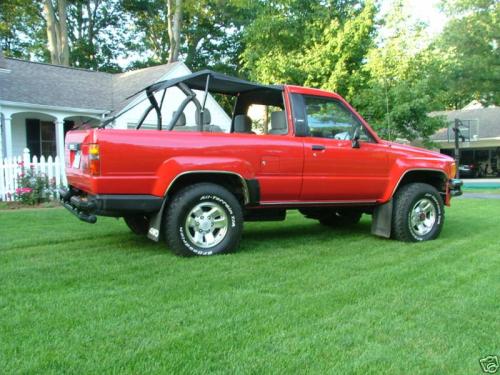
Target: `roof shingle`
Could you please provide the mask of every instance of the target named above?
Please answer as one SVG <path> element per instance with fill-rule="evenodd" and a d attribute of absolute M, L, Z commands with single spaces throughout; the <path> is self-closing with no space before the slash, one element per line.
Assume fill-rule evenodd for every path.
<path fill-rule="evenodd" d="M 157 81 L 162 77 L 172 68 L 173 64 L 166 64 L 119 74 L 114 74 L 69 67 L 27 61 L 10 58 L 2 60 L 8 72 L 0 73 L 0 100 L 33 104 L 108 111 L 118 111 L 131 101 L 126 98 L 145 87 Z"/>

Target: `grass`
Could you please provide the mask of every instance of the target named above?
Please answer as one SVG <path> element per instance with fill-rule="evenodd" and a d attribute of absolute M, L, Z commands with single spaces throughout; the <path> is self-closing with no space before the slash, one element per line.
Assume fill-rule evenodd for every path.
<path fill-rule="evenodd" d="M 470 193 L 493 194 L 500 194 L 500 188 L 491 188 L 485 187 L 487 188 L 473 187 L 465 187 L 462 189 L 464 193 Z"/>
<path fill-rule="evenodd" d="M 2 374 L 21 373 L 44 374 L 58 373 L 127 374 L 164 373 L 233 373 L 264 374 L 268 373 L 397 374 L 481 374 L 478 359 L 489 354 L 500 354 L 500 304 L 499 201 L 460 199 L 448 210 L 444 231 L 438 240 L 420 244 L 405 244 L 370 236 L 369 216 L 353 229 L 335 230 L 325 228 L 294 213 L 283 223 L 247 223 L 239 252 L 225 256 L 186 259 L 173 256 L 164 246 L 131 234 L 122 221 L 103 218 L 94 226 L 79 222 L 62 209 L 0 211 L 0 370 Z"/>

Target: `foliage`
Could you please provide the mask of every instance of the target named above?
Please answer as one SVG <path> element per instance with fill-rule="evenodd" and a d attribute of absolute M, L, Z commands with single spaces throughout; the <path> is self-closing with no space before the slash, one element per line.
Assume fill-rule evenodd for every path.
<path fill-rule="evenodd" d="M 438 81 L 440 83 L 442 95 L 440 105 L 452 108 L 460 108 L 475 99 L 486 105 L 500 105 L 500 2 L 493 0 L 444 0 L 442 6 L 451 18 L 440 36 L 434 41 L 433 46 L 436 55 L 446 60 L 446 69 L 441 69 Z"/>
<path fill-rule="evenodd" d="M 335 90 L 346 96 L 355 91 L 359 81 L 357 74 L 368 49 L 372 44 L 374 29 L 375 6 L 372 2 L 336 1 L 314 1 L 283 0 L 275 2 L 265 2 L 256 19 L 245 31 L 245 49 L 242 55 L 244 66 L 251 78 L 270 83 L 286 82 L 288 83 L 303 84 Z"/>
<path fill-rule="evenodd" d="M 56 187 L 55 182 L 53 179 L 49 181 L 48 177 L 44 174 L 36 171 L 33 166 L 27 167 L 22 162 L 20 163 L 21 171 L 17 178 L 17 184 L 18 186 L 15 193 L 15 199 L 20 202 L 27 205 L 35 205 L 49 201 L 54 195 Z"/>
<path fill-rule="evenodd" d="M 127 45 L 132 37 L 128 29 L 128 19 L 123 11 L 120 0 L 70 0 L 68 8 L 68 16 L 71 62 L 73 66 L 90 69 L 112 72 L 122 71 L 116 60 L 126 53 Z"/>
<path fill-rule="evenodd" d="M 0 1 L 0 47 L 4 52 L 6 56 L 27 59 L 35 57 L 42 59 L 48 58 L 48 52 L 45 47 L 46 39 L 45 25 L 43 21 L 42 8 L 42 2 L 37 2 L 30 0 L 11 0 L 7 1 Z"/>
<path fill-rule="evenodd" d="M 180 53 L 183 60 L 193 71 L 209 67 L 224 72 L 237 73 L 239 65 L 239 55 L 242 50 L 241 34 L 244 27 L 251 21 L 254 7 L 253 2 L 242 0 L 223 1 L 219 0 L 183 0 L 183 15 Z M 130 67 L 143 67 L 167 62 L 169 54 L 169 39 L 167 26 L 167 9 L 165 0 L 138 1 L 123 0 L 123 6 L 133 20 L 133 27 L 134 33 L 142 36 L 135 43 L 131 43 L 130 47 L 139 53 L 141 58 L 130 63 Z"/>
<path fill-rule="evenodd" d="M 367 55 L 367 61 L 363 68 L 367 79 L 363 88 L 353 98 L 353 103 L 374 127 L 382 137 L 389 139 L 402 138 L 412 140 L 419 138 L 426 140 L 440 127 L 444 125 L 442 119 L 437 117 L 429 117 L 428 113 L 432 111 L 436 94 L 432 75 L 434 56 L 430 55 L 427 49 L 426 36 L 424 26 L 419 23 L 411 25 L 410 15 L 405 12 L 402 2 L 398 2 L 387 17 L 385 26 L 388 35 L 379 42 L 380 46 L 371 48 Z"/>

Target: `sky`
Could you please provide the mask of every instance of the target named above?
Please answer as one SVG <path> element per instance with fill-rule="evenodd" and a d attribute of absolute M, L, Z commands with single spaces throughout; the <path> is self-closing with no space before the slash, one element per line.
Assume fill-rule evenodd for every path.
<path fill-rule="evenodd" d="M 406 8 L 409 13 L 413 15 L 414 21 L 421 20 L 428 24 L 428 32 L 432 37 L 442 31 L 447 19 L 445 15 L 438 10 L 439 0 L 406 0 Z M 383 0 L 381 6 L 382 13 L 391 9 L 393 2 L 392 0 Z"/>

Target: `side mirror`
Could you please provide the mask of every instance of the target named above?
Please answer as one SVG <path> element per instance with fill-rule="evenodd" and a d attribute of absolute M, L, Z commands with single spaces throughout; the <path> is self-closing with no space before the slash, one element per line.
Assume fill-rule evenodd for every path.
<path fill-rule="evenodd" d="M 352 141 L 352 148 L 360 148 L 360 142 L 359 144 L 360 134 L 360 130 L 361 126 L 358 126 L 354 131 Z"/>

